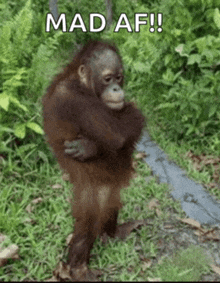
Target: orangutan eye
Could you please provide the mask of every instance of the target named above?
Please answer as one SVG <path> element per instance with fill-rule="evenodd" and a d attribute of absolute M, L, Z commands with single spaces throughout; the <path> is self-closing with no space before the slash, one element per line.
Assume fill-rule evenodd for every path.
<path fill-rule="evenodd" d="M 110 83 L 112 79 L 112 77 L 110 76 L 105 77 L 104 79 L 106 83 Z"/>

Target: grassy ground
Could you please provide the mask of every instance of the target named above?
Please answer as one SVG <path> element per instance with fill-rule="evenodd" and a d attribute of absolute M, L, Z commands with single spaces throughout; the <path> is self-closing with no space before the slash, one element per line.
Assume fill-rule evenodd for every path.
<path fill-rule="evenodd" d="M 213 151 L 211 155 L 206 152 L 210 150 L 210 148 L 204 145 L 204 147 L 200 146 L 194 147 L 196 146 L 191 145 L 190 141 L 185 143 L 182 141 L 180 145 L 167 139 L 166 136 L 166 132 L 162 131 L 157 124 L 155 117 L 148 118 L 148 126 L 152 139 L 156 141 L 159 146 L 164 150 L 171 160 L 175 161 L 180 167 L 186 170 L 188 176 L 195 181 L 203 184 L 209 191 L 212 194 L 220 201 L 220 179 L 217 181 L 212 178 L 214 174 L 220 178 L 220 171 L 218 161 L 214 164 L 207 164 L 206 166 L 202 166 L 201 170 L 198 170 L 196 165 L 202 165 L 198 158 L 197 163 L 194 163 L 192 159 L 187 156 L 187 152 L 191 152 L 197 156 L 202 157 L 203 153 L 207 158 L 211 157 L 212 160 L 219 157 L 219 151 Z"/>
<path fill-rule="evenodd" d="M 121 194 L 124 205 L 120 213 L 119 224 L 134 219 L 146 219 L 148 224 L 138 230 L 131 233 L 126 240 L 109 239 L 105 245 L 97 238 L 92 253 L 90 268 L 101 269 L 102 275 L 101 280 L 111 280 L 116 281 L 151 280 L 156 278 L 164 281 L 197 280 L 202 279 L 203 274 L 212 274 L 204 251 L 201 247 L 191 246 L 184 250 L 180 247 L 176 249 L 169 248 L 165 254 L 161 252 L 170 241 L 161 229 L 169 220 L 174 219 L 173 224 L 178 231 L 186 225 L 176 220 L 176 216 L 183 217 L 184 215 L 180 208 L 179 203 L 173 201 L 169 196 L 166 184 L 158 184 L 157 179 L 151 176 L 151 172 L 146 164 L 138 161 L 137 172 L 137 177 L 133 179 L 129 188 L 123 190 Z M 69 183 L 62 180 L 61 173 L 57 165 L 53 167 L 47 164 L 43 164 L 39 171 L 34 170 L 22 177 L 10 175 L 6 178 L 2 178 L 0 188 L 0 232 L 7 236 L 7 240 L 3 242 L 4 247 L 16 244 L 19 249 L 19 259 L 10 259 L 5 265 L 0 268 L 0 280 L 7 281 L 36 280 L 44 280 L 50 278 L 54 269 L 60 260 L 65 260 L 66 252 L 66 238 L 72 231 L 72 221 L 69 201 L 71 196 Z M 161 244 L 166 237 L 165 243 Z"/>

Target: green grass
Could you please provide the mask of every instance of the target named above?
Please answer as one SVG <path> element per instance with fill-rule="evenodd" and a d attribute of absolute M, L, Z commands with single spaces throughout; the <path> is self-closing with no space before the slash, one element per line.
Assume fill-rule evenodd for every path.
<path fill-rule="evenodd" d="M 0 232 L 8 237 L 8 244 L 18 244 L 20 258 L 16 260 L 8 260 L 7 264 L 0 268 L 0 280 L 7 281 L 37 280 L 41 281 L 52 277 L 52 273 L 59 261 L 66 259 L 67 250 L 66 239 L 73 229 L 69 200 L 71 196 L 71 186 L 68 182 L 64 182 L 61 177 L 61 173 L 57 165 L 53 166 L 45 163 L 37 170 L 29 171 L 25 178 L 25 173 L 19 175 L 7 173 L 7 178 L 2 178 L 0 187 Z M 95 242 L 89 267 L 102 270 L 102 280 L 129 281 L 143 280 L 160 276 L 165 280 L 167 278 L 164 274 L 166 267 L 171 269 L 169 275 L 182 274 L 180 279 L 189 277 L 197 278 L 197 271 L 188 271 L 189 268 L 177 268 L 170 263 L 165 261 L 159 266 L 157 262 L 158 250 L 158 242 L 161 237 L 158 233 L 161 225 L 171 217 L 174 213 L 180 217 L 184 215 L 181 210 L 178 202 L 174 202 L 169 196 L 167 185 L 156 183 L 156 178 L 152 177 L 145 181 L 151 175 L 150 170 L 145 163 L 138 162 L 138 177 L 133 179 L 129 188 L 122 190 L 121 194 L 124 205 L 120 212 L 119 224 L 134 219 L 146 219 L 149 224 L 130 234 L 126 240 L 109 239 L 105 245 L 98 238 Z M 153 198 L 158 199 L 161 214 L 158 218 L 154 210 L 149 210 L 148 203 Z M 142 262 L 143 257 L 152 260 L 153 264 L 151 268 L 143 271 Z M 191 265 L 199 264 L 196 257 L 195 263 L 192 256 Z M 40 202 L 35 204 L 31 201 L 42 198 Z"/>
<path fill-rule="evenodd" d="M 162 261 L 162 263 L 156 266 L 155 270 L 159 278 L 163 281 L 172 281 L 170 282 L 177 281 L 200 281 L 201 275 L 207 273 L 210 269 L 207 263 L 207 259 L 203 249 L 199 247 L 195 246 L 191 246 L 185 250 L 181 250 L 176 253 L 172 258 L 167 258 Z"/>

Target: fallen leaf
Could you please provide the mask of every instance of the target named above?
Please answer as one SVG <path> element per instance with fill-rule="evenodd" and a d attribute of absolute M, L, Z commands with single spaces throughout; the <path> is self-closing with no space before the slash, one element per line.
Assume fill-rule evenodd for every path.
<path fill-rule="evenodd" d="M 145 152 L 138 152 L 135 156 L 136 159 L 145 159 L 143 158 L 147 157 L 147 153 Z"/>
<path fill-rule="evenodd" d="M 156 198 L 152 199 L 148 204 L 148 208 L 151 210 L 153 210 L 153 209 L 158 207 L 159 205 L 160 207 L 158 199 L 154 199 Z"/>
<path fill-rule="evenodd" d="M 37 204 L 42 202 L 43 199 L 40 197 L 38 198 L 37 198 L 33 200 L 32 201 L 33 204 Z"/>
<path fill-rule="evenodd" d="M 23 223 L 27 223 L 34 224 L 36 223 L 36 220 L 29 218 L 25 218 L 23 222 Z"/>
<path fill-rule="evenodd" d="M 133 159 L 132 162 L 132 168 L 135 169 L 137 168 L 138 164 L 138 162 L 137 161 Z M 134 171 L 133 173 L 135 173 Z"/>
<path fill-rule="evenodd" d="M 71 269 L 69 265 L 65 263 L 62 262 L 61 261 L 53 272 L 53 277 L 47 280 L 48 281 L 52 281 L 52 279 L 55 279 L 55 281 L 64 281 L 68 280 L 73 281 L 98 281 L 97 277 L 99 277 L 102 273 L 99 271 L 101 270 L 95 270 L 93 271 L 89 269 L 88 268 L 85 262 L 79 266 L 76 267 Z"/>
<path fill-rule="evenodd" d="M 166 229 L 171 229 L 175 227 L 171 224 L 165 224 L 164 227 Z"/>
<path fill-rule="evenodd" d="M 208 183 L 209 188 L 213 188 L 218 187 L 218 184 L 213 182 L 209 182 L 211 183 Z"/>
<path fill-rule="evenodd" d="M 71 197 L 67 197 L 66 200 L 68 203 L 72 203 L 72 198 Z"/>
<path fill-rule="evenodd" d="M 212 240 L 216 240 L 216 241 L 220 240 L 220 236 L 218 232 L 213 229 L 211 229 L 211 230 L 204 233 L 204 236 L 208 239 Z"/>
<path fill-rule="evenodd" d="M 125 239 L 134 229 L 138 229 L 139 227 L 144 225 L 145 223 L 146 225 L 146 221 L 142 220 L 136 220 L 131 222 L 120 224 L 122 225 L 118 225 L 117 228 L 116 232 L 115 237 L 117 237 L 121 239 Z"/>
<path fill-rule="evenodd" d="M 206 230 L 201 228 L 200 230 L 194 232 L 194 234 L 200 237 L 203 242 L 207 240 L 213 240 L 218 241 L 220 240 L 220 236 L 219 232 L 215 231 L 214 229 Z"/>
<path fill-rule="evenodd" d="M 145 259 L 147 260 L 143 263 L 141 265 L 142 270 L 144 271 L 149 268 L 151 267 L 152 263 L 153 262 L 149 259 Z"/>
<path fill-rule="evenodd" d="M 205 168 L 210 168 L 210 166 L 211 164 L 213 169 L 214 167 L 214 172 L 212 176 L 212 180 L 213 178 L 217 183 L 220 179 L 220 158 L 210 155 L 200 154 L 199 156 L 194 154 L 192 151 L 188 151 L 190 152 L 187 152 L 186 157 L 188 157 L 192 160 L 194 168 L 199 171 L 203 170 Z"/>
<path fill-rule="evenodd" d="M 50 278 L 45 280 L 45 282 L 58 282 L 59 280 L 55 277 L 57 276 L 53 276 Z"/>
<path fill-rule="evenodd" d="M 185 218 L 181 219 L 179 218 L 180 221 L 184 223 L 188 224 L 196 228 L 200 229 L 201 227 L 200 223 L 197 221 L 193 219 L 189 218 Z"/>
<path fill-rule="evenodd" d="M 214 272 L 218 274 L 219 276 L 220 274 L 220 267 L 219 267 L 215 265 L 211 264 L 211 266 Z"/>
<path fill-rule="evenodd" d="M 161 282 L 162 281 L 161 278 L 152 278 L 148 277 L 147 280 L 147 281 L 152 282 Z"/>
<path fill-rule="evenodd" d="M 60 262 L 53 272 L 53 277 L 57 278 L 56 279 L 56 281 L 69 280 L 71 281 L 72 279 L 70 275 L 70 266 L 62 262 Z"/>
<path fill-rule="evenodd" d="M 33 208 L 30 203 L 28 206 L 27 204 L 26 211 L 29 213 L 31 213 L 33 209 Z"/>
<path fill-rule="evenodd" d="M 72 233 L 68 235 L 66 239 L 66 244 L 69 245 L 73 237 L 74 233 Z"/>
<path fill-rule="evenodd" d="M 60 184 L 56 184 L 51 187 L 54 189 L 62 189 L 64 187 Z"/>
<path fill-rule="evenodd" d="M 9 258 L 17 259 L 19 258 L 18 254 L 18 250 L 19 250 L 18 246 L 14 244 L 10 245 L 10 246 L 6 248 L 1 251 L 0 252 L 0 266 L 3 266 Z"/>

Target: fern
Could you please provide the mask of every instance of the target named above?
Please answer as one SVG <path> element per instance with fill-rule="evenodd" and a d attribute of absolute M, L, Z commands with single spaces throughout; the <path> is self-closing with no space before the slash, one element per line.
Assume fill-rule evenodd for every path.
<path fill-rule="evenodd" d="M 32 21 L 31 0 L 28 0 L 23 9 L 10 21 L 5 22 L 1 28 L 0 43 L 0 67 L 1 71 L 0 82 L 0 109 L 3 109 L 10 114 L 14 113 L 18 114 L 20 109 L 25 112 L 28 111 L 26 106 L 21 103 L 20 99 L 17 98 L 18 89 L 26 83 L 27 79 L 27 68 L 22 66 L 21 62 L 20 62 L 24 52 L 25 52 L 25 46 L 32 27 Z M 1 123 L 4 123 L 6 117 L 5 115 L 1 117 Z M 9 108 L 10 104 L 13 104 L 14 108 Z"/>
<path fill-rule="evenodd" d="M 26 41 L 30 32 L 32 27 L 32 23 L 33 15 L 31 8 L 31 0 L 28 0 L 24 8 L 14 17 L 13 24 L 13 28 L 14 32 L 13 39 L 15 49 L 14 50 L 16 54 L 18 59 L 20 59 L 25 50 Z"/>
<path fill-rule="evenodd" d="M 0 44 L 0 65 L 2 72 L 2 76 L 4 76 L 4 69 L 10 70 L 14 70 L 14 68 L 18 66 L 19 62 L 23 55 L 25 51 L 25 47 L 27 39 L 32 27 L 32 19 L 33 17 L 31 7 L 31 0 L 28 0 L 24 8 L 16 15 L 12 21 L 7 21 L 1 29 Z"/>
<path fill-rule="evenodd" d="M 2 28 L 1 32 L 0 41 L 0 57 L 1 69 L 3 69 L 3 66 L 10 66 L 10 68 L 12 68 L 17 65 L 17 61 L 15 53 L 13 52 L 13 48 L 11 40 L 12 29 L 11 26 L 11 22 L 7 22 Z"/>

